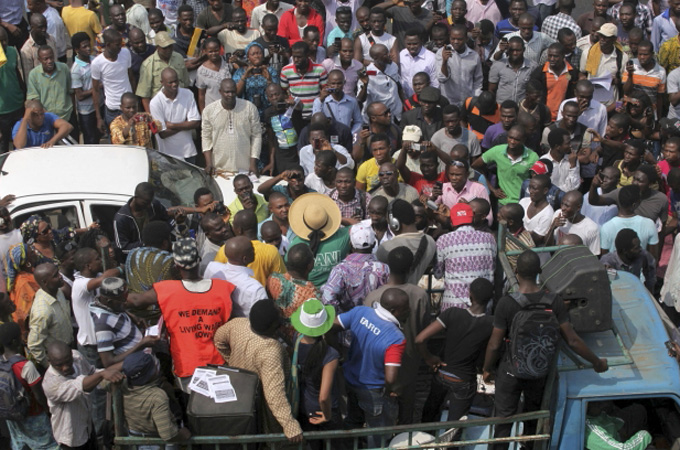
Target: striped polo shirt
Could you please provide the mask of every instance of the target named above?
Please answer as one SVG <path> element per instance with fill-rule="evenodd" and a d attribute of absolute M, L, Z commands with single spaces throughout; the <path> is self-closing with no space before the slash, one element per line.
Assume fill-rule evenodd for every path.
<path fill-rule="evenodd" d="M 303 104 L 303 109 L 302 114 L 303 118 L 309 118 L 312 114 L 313 103 L 315 98 L 319 97 L 321 89 L 327 82 L 327 73 L 323 66 L 319 64 L 315 64 L 309 59 L 309 65 L 305 74 L 298 73 L 294 64 L 290 64 L 286 66 L 281 70 L 280 79 L 281 87 L 288 90 L 292 96 L 300 98 Z"/>
<path fill-rule="evenodd" d="M 662 94 L 666 92 L 666 71 L 657 63 L 655 63 L 654 67 L 648 71 L 643 68 L 637 59 L 632 59 L 635 69 L 633 75 L 633 85 L 648 95 L 654 106 L 656 109 L 657 98 L 658 94 Z M 628 79 L 629 75 L 627 71 L 624 71 L 622 78 L 622 82 L 625 83 Z"/>

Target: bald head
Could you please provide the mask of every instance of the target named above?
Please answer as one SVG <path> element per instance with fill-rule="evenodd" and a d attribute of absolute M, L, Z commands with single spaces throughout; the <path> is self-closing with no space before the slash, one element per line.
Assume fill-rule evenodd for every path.
<path fill-rule="evenodd" d="M 566 234 L 561 237 L 558 243 L 558 245 L 568 245 L 573 246 L 580 245 L 584 245 L 582 238 L 580 236 L 573 234 Z"/>
<path fill-rule="evenodd" d="M 245 236 L 239 236 L 229 239 L 225 244 L 225 254 L 230 264 L 241 266 L 246 266 L 254 260 L 254 249 L 251 240 Z"/>
<path fill-rule="evenodd" d="M 44 15 L 39 13 L 33 13 L 30 17 L 30 22 L 31 28 L 46 27 L 47 23 L 46 19 Z"/>
<path fill-rule="evenodd" d="M 406 321 L 410 313 L 409 298 L 406 292 L 398 288 L 390 288 L 384 291 L 380 299 L 380 305 L 397 318 L 402 323 Z"/>
<path fill-rule="evenodd" d="M 247 235 L 248 237 L 252 237 L 251 233 L 254 231 L 256 234 L 257 230 L 257 225 L 258 221 L 254 211 L 250 210 L 241 210 L 235 214 L 234 219 L 232 226 L 235 234 L 239 235 Z"/>
<path fill-rule="evenodd" d="M 118 4 L 113 4 L 109 9 L 110 16 L 111 15 L 117 15 L 123 13 L 124 15 L 125 11 L 125 10 L 123 6 Z"/>
<path fill-rule="evenodd" d="M 230 78 L 226 78 L 222 80 L 220 84 L 220 88 L 222 91 L 226 91 L 231 88 L 234 89 L 236 88 L 236 83 Z"/>
<path fill-rule="evenodd" d="M 323 112 L 319 112 L 312 115 L 310 121 L 310 125 L 313 124 L 320 124 L 326 126 L 329 122 L 329 120 Z"/>
<path fill-rule="evenodd" d="M 388 53 L 388 49 L 385 45 L 381 44 L 374 44 L 370 49 L 369 54 L 372 59 L 375 60 L 381 59 L 383 57 Z"/>
<path fill-rule="evenodd" d="M 37 266 L 34 270 L 34 276 L 37 283 L 44 289 L 47 281 L 54 273 L 58 271 L 57 266 L 52 263 L 44 263 Z"/>
<path fill-rule="evenodd" d="M 170 67 L 167 67 L 161 71 L 161 83 L 169 83 L 172 81 L 177 79 L 177 73 L 174 69 Z M 232 79 L 227 81 L 232 81 L 233 83 Z"/>
<path fill-rule="evenodd" d="M 65 343 L 61 341 L 51 341 L 47 346 L 47 353 L 48 357 L 51 361 L 56 360 L 60 360 L 66 358 L 73 353 L 72 352 L 71 348 Z"/>
<path fill-rule="evenodd" d="M 134 41 L 138 39 L 146 38 L 144 32 L 140 29 L 136 27 L 131 27 L 131 28 L 128 35 L 130 41 Z"/>
<path fill-rule="evenodd" d="M 563 200 L 563 201 L 567 200 L 571 203 L 578 206 L 579 208 L 582 206 L 583 202 L 583 194 L 582 194 L 578 191 L 569 191 L 564 195 Z"/>

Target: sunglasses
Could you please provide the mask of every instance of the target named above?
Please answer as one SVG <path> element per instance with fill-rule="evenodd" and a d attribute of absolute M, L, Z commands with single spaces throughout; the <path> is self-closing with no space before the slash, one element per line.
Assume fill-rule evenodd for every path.
<path fill-rule="evenodd" d="M 460 161 L 456 160 L 452 160 L 450 164 L 456 167 L 466 168 L 466 164 Z"/>
<path fill-rule="evenodd" d="M 42 235 L 47 235 L 52 229 L 52 228 L 49 224 L 43 231 L 39 231 L 39 234 Z"/>
<path fill-rule="evenodd" d="M 379 176 L 390 176 L 394 175 L 395 172 L 393 171 L 386 171 L 382 172 L 383 171 L 379 172 Z"/>
<path fill-rule="evenodd" d="M 374 117 L 378 117 L 390 115 L 391 113 L 391 111 L 390 110 L 386 110 L 385 112 L 379 114 L 375 114 Z"/>

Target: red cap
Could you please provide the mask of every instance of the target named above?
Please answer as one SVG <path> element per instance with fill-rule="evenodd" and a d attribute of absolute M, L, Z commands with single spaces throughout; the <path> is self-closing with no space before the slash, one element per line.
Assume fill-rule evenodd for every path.
<path fill-rule="evenodd" d="M 534 172 L 538 175 L 543 174 L 548 174 L 549 170 L 545 163 L 539 160 L 533 164 L 533 166 L 529 169 Z"/>
<path fill-rule="evenodd" d="M 453 226 L 457 226 L 467 224 L 472 224 L 473 220 L 473 211 L 470 205 L 466 203 L 457 203 L 451 208 L 450 212 L 451 222 Z"/>

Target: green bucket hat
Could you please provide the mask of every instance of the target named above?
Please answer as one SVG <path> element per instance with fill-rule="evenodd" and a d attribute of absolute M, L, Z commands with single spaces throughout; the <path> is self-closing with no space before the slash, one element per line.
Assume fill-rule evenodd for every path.
<path fill-rule="evenodd" d="M 321 336 L 330 330 L 334 322 L 335 314 L 334 308 L 330 305 L 324 306 L 321 301 L 315 298 L 311 298 L 306 301 L 291 315 L 290 320 L 295 330 L 304 335 L 314 337 Z"/>

